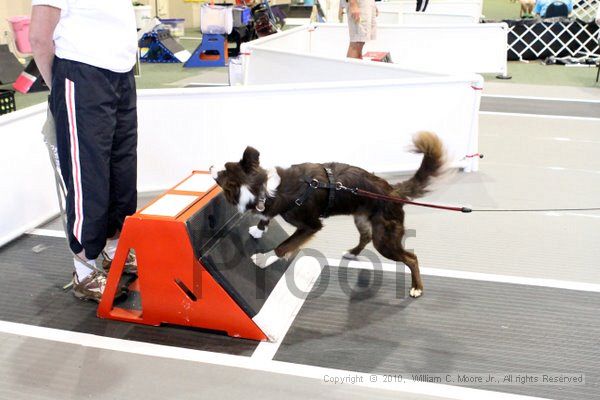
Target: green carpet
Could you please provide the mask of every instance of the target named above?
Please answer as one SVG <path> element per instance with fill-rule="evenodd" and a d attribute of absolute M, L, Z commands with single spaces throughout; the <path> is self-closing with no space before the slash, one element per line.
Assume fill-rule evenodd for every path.
<path fill-rule="evenodd" d="M 496 20 L 513 19 L 519 19 L 520 6 L 518 2 L 510 0 L 484 0 L 483 7 L 483 14 L 486 19 Z"/>

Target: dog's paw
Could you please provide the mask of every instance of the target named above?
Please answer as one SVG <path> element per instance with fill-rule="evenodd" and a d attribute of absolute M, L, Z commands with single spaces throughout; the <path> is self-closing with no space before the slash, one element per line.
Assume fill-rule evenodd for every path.
<path fill-rule="evenodd" d="M 251 236 L 255 239 L 260 239 L 267 230 L 267 228 L 264 229 L 266 230 L 261 230 L 257 227 L 259 226 L 251 226 L 248 231 Z"/>
<path fill-rule="evenodd" d="M 260 268 L 265 268 L 269 266 L 279 260 L 279 258 L 275 253 L 274 251 L 270 251 L 270 252 L 262 254 L 263 253 L 257 253 L 251 256 L 251 258 L 255 265 L 256 265 Z"/>
<path fill-rule="evenodd" d="M 342 256 L 342 258 L 348 260 L 356 261 L 358 260 L 358 256 L 353 254 L 349 252 L 345 252 Z"/>
<path fill-rule="evenodd" d="M 418 297 L 422 296 L 423 292 L 423 289 L 411 288 L 409 294 L 410 296 L 414 298 L 418 298 Z"/>

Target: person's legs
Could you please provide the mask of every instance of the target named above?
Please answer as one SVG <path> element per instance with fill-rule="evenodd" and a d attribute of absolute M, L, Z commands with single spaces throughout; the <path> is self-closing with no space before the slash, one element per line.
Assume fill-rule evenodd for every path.
<path fill-rule="evenodd" d="M 347 53 L 347 57 L 350 58 L 362 59 L 363 49 L 365 42 L 371 40 L 373 25 L 373 20 L 376 16 L 376 9 L 373 0 L 358 0 L 358 4 L 360 11 L 360 17 L 359 21 L 354 21 L 348 11 L 348 25 L 350 42 Z"/>
<path fill-rule="evenodd" d="M 429 0 L 417 0 L 416 5 L 416 11 L 419 12 L 425 12 L 427 8 Z"/>
<path fill-rule="evenodd" d="M 347 53 L 347 57 L 349 58 L 362 59 L 362 55 L 364 44 L 364 42 L 350 42 L 349 47 Z"/>
<path fill-rule="evenodd" d="M 108 268 L 115 254 L 121 229 L 125 218 L 135 213 L 137 204 L 137 100 L 135 82 L 133 72 L 120 75 L 118 90 L 117 123 L 112 145 L 110 168 L 110 193 L 106 247 L 104 256 L 105 260 L 104 266 Z M 133 258 L 129 264 L 134 264 Z"/>
<path fill-rule="evenodd" d="M 110 168 L 110 197 L 108 227 L 107 232 L 108 238 L 117 237 L 123 225 L 125 217 L 135 214 L 137 203 L 137 100 L 134 73 L 121 74 L 119 89 L 119 101 L 117 109 L 117 123 L 112 145 Z"/>
<path fill-rule="evenodd" d="M 109 166 L 112 143 L 116 125 L 116 109 L 113 97 L 113 85 L 110 72 L 84 64 L 56 58 L 53 70 L 53 88 L 50 100 L 50 107 L 56 122 L 57 134 L 57 144 L 61 168 L 61 173 L 67 189 L 66 205 L 68 237 L 71 250 L 92 263 L 105 245 L 106 237 L 109 196 Z M 76 259 L 75 265 L 78 281 L 84 281 L 93 271 Z"/>

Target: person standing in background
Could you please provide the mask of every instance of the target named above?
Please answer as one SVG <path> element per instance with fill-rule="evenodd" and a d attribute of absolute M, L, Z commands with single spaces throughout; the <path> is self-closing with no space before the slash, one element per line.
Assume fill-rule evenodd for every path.
<path fill-rule="evenodd" d="M 350 42 L 347 53 L 347 57 L 351 58 L 362 59 L 363 48 L 366 41 L 376 40 L 376 26 L 377 28 L 376 18 L 379 14 L 374 0 L 348 0 L 347 14 Z"/>

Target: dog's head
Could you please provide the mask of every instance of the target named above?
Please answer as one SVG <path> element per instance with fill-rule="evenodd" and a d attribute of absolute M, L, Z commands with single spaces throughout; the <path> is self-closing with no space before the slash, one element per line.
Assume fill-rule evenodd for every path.
<path fill-rule="evenodd" d="M 256 195 L 265 181 L 267 176 L 265 170 L 260 167 L 259 157 L 260 155 L 259 151 L 249 146 L 244 151 L 242 158 L 239 162 L 228 162 L 220 169 L 211 165 L 210 172 L 213 178 L 222 189 L 226 199 L 232 204 L 237 205 L 240 212 L 252 207 L 256 204 Z"/>

